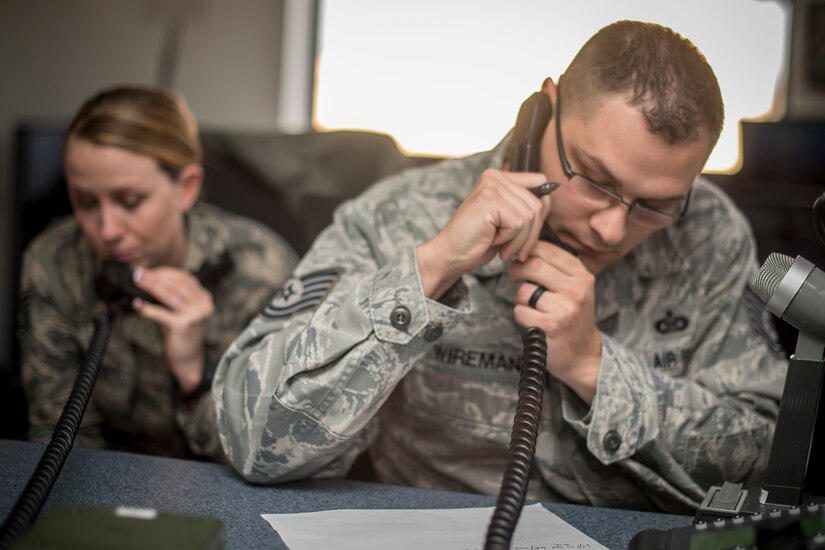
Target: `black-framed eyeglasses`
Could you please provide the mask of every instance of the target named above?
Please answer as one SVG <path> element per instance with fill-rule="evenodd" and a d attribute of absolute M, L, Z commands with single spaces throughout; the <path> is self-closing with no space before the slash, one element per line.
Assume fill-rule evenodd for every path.
<path fill-rule="evenodd" d="M 663 228 L 669 226 L 683 217 L 687 209 L 691 193 L 692 185 L 685 197 L 668 202 L 667 206 L 655 208 L 644 204 L 639 199 L 629 203 L 619 194 L 594 182 L 587 177 L 572 170 L 564 150 L 560 126 L 561 112 L 560 93 L 557 93 L 555 120 L 558 152 L 563 172 L 568 179 L 569 185 L 584 199 L 601 209 L 606 209 L 621 203 L 628 207 L 628 220 L 638 225 L 654 228 Z"/>

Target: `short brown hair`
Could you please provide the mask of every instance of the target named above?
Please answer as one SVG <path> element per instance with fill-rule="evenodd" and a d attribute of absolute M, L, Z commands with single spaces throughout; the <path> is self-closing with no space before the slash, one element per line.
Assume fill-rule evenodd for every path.
<path fill-rule="evenodd" d="M 184 98 L 180 94 L 160 88 L 145 86 L 118 86 L 101 91 L 83 104 L 71 123 L 66 136 L 67 141 L 72 136 L 88 140 L 98 145 L 113 146 L 155 159 L 160 167 L 174 180 L 186 165 L 201 163 L 203 155 L 198 132 L 198 125 Z"/>
<path fill-rule="evenodd" d="M 564 93 L 565 107 L 579 108 L 581 113 L 586 113 L 597 105 L 604 95 L 614 93 L 627 93 L 629 105 L 640 106 L 651 132 L 662 137 L 669 144 L 687 143 L 698 138 L 698 128 L 706 129 L 715 145 L 721 132 L 724 120 L 724 108 L 718 82 L 714 73 L 703 54 L 689 41 L 671 29 L 657 24 L 634 21 L 620 21 L 602 28 L 582 47 L 560 80 L 560 88 Z"/>

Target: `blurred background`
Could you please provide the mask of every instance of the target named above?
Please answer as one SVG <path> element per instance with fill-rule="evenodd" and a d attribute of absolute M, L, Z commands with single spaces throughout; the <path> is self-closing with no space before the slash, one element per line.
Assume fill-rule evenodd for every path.
<path fill-rule="evenodd" d="M 82 101 L 103 87 L 124 83 L 159 84 L 183 93 L 200 122 L 207 154 L 205 199 L 269 223 L 302 253 L 330 217 L 333 207 L 376 179 L 401 168 L 494 147 L 513 124 L 520 103 L 549 75 L 556 80 L 583 42 L 599 28 L 618 19 L 641 19 L 668 25 L 693 41 L 705 54 L 720 80 L 727 112 L 725 132 L 705 171 L 729 192 L 753 223 L 762 259 L 773 251 L 804 255 L 822 267 L 825 247 L 815 239 L 809 211 L 813 200 L 825 190 L 819 175 L 825 151 L 825 0 L 582 0 L 566 3 L 544 0 L 417 0 L 413 2 L 369 0 L 0 0 L 0 267 L 0 387 L 3 406 L 20 412 L 14 332 L 17 275 L 23 246 L 55 216 L 69 212 L 62 185 L 60 148 L 63 128 Z M 0 437 L 21 437 L 22 422 L 4 421 Z"/>

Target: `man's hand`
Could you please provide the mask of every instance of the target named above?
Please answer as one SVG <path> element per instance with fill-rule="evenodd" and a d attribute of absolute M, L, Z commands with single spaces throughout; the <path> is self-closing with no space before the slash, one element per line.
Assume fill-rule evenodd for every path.
<path fill-rule="evenodd" d="M 156 322 L 161 326 L 164 337 L 164 344 L 167 361 L 181 391 L 185 394 L 197 387 L 202 377 L 205 362 L 204 339 L 206 323 L 215 310 L 211 293 L 202 286 L 195 276 L 185 270 L 169 267 L 136 268 L 134 280 L 138 286 L 152 295 L 163 305 L 154 305 L 138 299 L 133 304 L 135 309 L 141 316 Z"/>
<path fill-rule="evenodd" d="M 595 278 L 576 257 L 557 246 L 546 242 L 538 242 L 526 260 L 513 262 L 509 271 L 510 280 L 522 282 L 517 293 L 514 313 L 516 322 L 523 327 L 537 326 L 545 332 L 547 339 L 547 371 L 567 385 L 590 405 L 595 394 L 601 360 L 601 335 L 595 325 L 594 285 Z M 532 308 L 528 304 L 538 284 L 546 289 Z"/>
<path fill-rule="evenodd" d="M 515 173 L 489 169 L 484 171 L 469 195 L 465 198 L 448 223 L 436 236 L 418 247 L 417 256 L 425 293 L 430 298 L 437 299 L 466 273 L 486 264 L 497 254 L 504 260 L 514 256 L 522 260 L 526 259 L 537 241 L 542 226 L 550 210 L 550 197 L 537 198 L 527 189 L 537 186 L 546 181 L 545 175 L 537 173 Z"/>

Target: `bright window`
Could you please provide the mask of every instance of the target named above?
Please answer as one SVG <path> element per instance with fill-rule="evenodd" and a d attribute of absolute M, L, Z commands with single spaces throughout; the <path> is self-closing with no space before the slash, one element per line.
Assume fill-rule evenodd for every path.
<path fill-rule="evenodd" d="M 367 129 L 391 134 L 407 153 L 421 155 L 463 155 L 494 147 L 514 123 L 519 105 L 548 76 L 557 79 L 586 39 L 603 26 L 619 19 L 647 20 L 667 25 L 695 43 L 707 58 L 718 76 L 726 108 L 726 128 L 705 169 L 716 172 L 734 170 L 739 162 L 738 120 L 770 118 L 786 58 L 789 15 L 780 2 L 749 0 L 694 0 L 690 2 L 654 0 L 582 0 L 575 2 L 536 0 L 417 0 L 413 2 L 378 0 L 321 0 L 318 59 L 313 124 L 316 129 Z"/>

